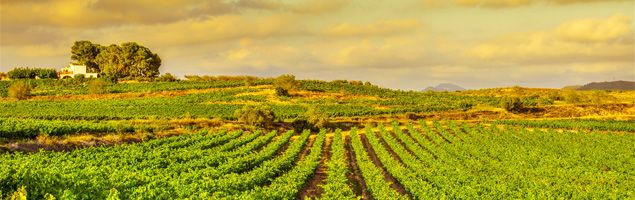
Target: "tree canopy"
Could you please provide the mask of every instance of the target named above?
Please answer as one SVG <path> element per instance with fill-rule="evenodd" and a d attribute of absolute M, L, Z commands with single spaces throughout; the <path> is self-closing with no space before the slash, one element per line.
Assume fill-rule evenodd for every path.
<path fill-rule="evenodd" d="M 112 76 L 117 78 L 130 77 L 155 77 L 159 75 L 159 69 L 161 65 L 161 60 L 158 54 L 154 53 L 148 48 L 133 42 L 124 43 L 120 45 L 112 44 L 108 46 L 102 46 L 98 44 L 94 44 L 88 41 L 76 41 L 71 49 L 71 59 L 75 61 L 79 64 L 84 64 L 89 69 L 94 72 L 98 72 L 104 75 Z"/>

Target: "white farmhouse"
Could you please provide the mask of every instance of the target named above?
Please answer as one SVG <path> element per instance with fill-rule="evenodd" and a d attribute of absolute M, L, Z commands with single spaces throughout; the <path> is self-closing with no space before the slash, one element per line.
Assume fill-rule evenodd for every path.
<path fill-rule="evenodd" d="M 85 65 L 76 65 L 72 63 L 68 65 L 70 66 L 68 67 L 62 68 L 60 73 L 59 76 L 60 80 L 68 77 L 73 78 L 77 75 L 82 74 L 87 78 L 96 78 L 98 77 L 98 73 L 87 73 L 87 69 Z"/>

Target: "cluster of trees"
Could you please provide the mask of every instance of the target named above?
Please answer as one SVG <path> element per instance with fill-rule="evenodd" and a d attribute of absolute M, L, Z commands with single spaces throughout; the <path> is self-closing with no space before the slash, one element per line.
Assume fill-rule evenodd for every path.
<path fill-rule="evenodd" d="M 114 44 L 107 46 L 103 46 L 99 44 L 95 44 L 89 41 L 76 41 L 71 49 L 71 59 L 78 64 L 86 65 L 88 72 L 97 73 L 117 78 L 132 77 L 149 77 L 151 78 L 159 76 L 159 69 L 161 65 L 161 60 L 159 56 L 146 47 L 133 42 L 129 42 L 118 45 Z"/>
<path fill-rule="evenodd" d="M 264 127 L 268 127 L 272 126 L 276 118 L 275 114 L 271 107 L 266 106 L 262 105 L 245 105 L 242 109 L 236 110 L 234 114 L 237 119 L 242 122 L 250 126 Z M 292 123 L 293 126 L 296 130 L 301 131 L 307 129 L 317 129 L 326 128 L 329 123 L 329 118 L 326 114 L 315 107 L 309 107 L 307 111 L 302 115 L 297 117 Z"/>
<path fill-rule="evenodd" d="M 15 68 L 7 73 L 8 77 L 12 79 L 33 79 L 37 77 L 41 78 L 42 79 L 49 79 L 49 78 L 53 79 L 57 78 L 57 73 L 55 69 L 51 68 Z M 1 76 L 0 79 L 2 78 Z"/>

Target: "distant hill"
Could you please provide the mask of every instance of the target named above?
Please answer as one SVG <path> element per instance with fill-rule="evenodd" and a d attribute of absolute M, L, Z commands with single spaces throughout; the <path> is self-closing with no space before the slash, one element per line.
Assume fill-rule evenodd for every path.
<path fill-rule="evenodd" d="M 447 91 L 451 92 L 458 91 L 463 91 L 466 89 L 454 84 L 448 83 L 443 83 L 438 85 L 435 87 L 428 87 L 422 91 L 433 91 L 438 92 Z"/>
<path fill-rule="evenodd" d="M 569 85 L 571 86 L 566 86 L 561 89 L 565 90 L 576 90 L 582 87 L 582 85 Z"/>
<path fill-rule="evenodd" d="M 593 82 L 585 85 L 577 89 L 578 90 L 635 90 L 635 82 L 631 81 L 613 81 L 609 82 Z"/>

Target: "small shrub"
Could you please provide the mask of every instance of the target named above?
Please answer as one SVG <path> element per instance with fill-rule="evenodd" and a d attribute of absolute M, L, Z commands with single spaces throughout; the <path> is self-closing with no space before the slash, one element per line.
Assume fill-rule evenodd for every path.
<path fill-rule="evenodd" d="M 74 76 L 74 80 L 78 81 L 79 82 L 84 82 L 86 78 L 84 74 L 78 74 Z"/>
<path fill-rule="evenodd" d="M 458 108 L 462 111 L 467 111 L 471 109 L 474 105 L 475 104 L 468 102 L 464 101 L 459 103 Z"/>
<path fill-rule="evenodd" d="M 265 127 L 273 124 L 275 117 L 274 113 L 271 108 L 263 106 L 258 106 L 248 105 L 240 109 L 235 112 L 235 117 L 240 121 L 252 126 L 256 126 Z"/>
<path fill-rule="evenodd" d="M 31 86 L 25 81 L 17 81 L 8 88 L 8 93 L 9 97 L 14 98 L 19 100 L 23 100 L 27 99 L 30 95 L 31 90 Z"/>
<path fill-rule="evenodd" d="M 295 118 L 291 125 L 293 125 L 292 126 L 296 132 L 300 132 L 304 130 L 307 130 L 315 128 L 305 119 L 303 118 Z"/>
<path fill-rule="evenodd" d="M 289 91 L 281 87 L 277 87 L 275 88 L 276 92 L 276 95 L 279 96 L 284 97 L 288 97 L 290 96 Z"/>
<path fill-rule="evenodd" d="M 520 98 L 516 97 L 512 97 L 514 98 L 507 98 L 503 99 L 502 103 L 502 107 L 506 110 L 512 112 L 519 112 L 523 110 L 524 108 L 523 102 L 522 102 Z"/>
<path fill-rule="evenodd" d="M 305 116 L 307 120 L 313 127 L 318 128 L 316 129 L 325 128 L 329 123 L 328 116 L 325 114 L 321 112 L 315 107 L 310 107 L 305 114 Z"/>
<path fill-rule="evenodd" d="M 284 75 L 282 75 L 276 78 L 274 82 L 274 86 L 278 88 L 278 87 L 284 89 L 288 91 L 292 91 L 297 89 L 298 88 L 300 83 L 296 80 L 294 75 L 286 74 Z"/>
<path fill-rule="evenodd" d="M 177 81 L 177 78 L 171 74 L 170 73 L 166 73 L 162 75 L 158 78 L 158 81 L 163 82 L 173 82 Z"/>
<path fill-rule="evenodd" d="M 88 90 L 90 94 L 103 94 L 107 93 L 106 87 L 108 84 L 108 82 L 103 79 L 99 78 L 100 79 L 95 79 L 89 82 L 88 85 Z"/>
<path fill-rule="evenodd" d="M 255 85 L 254 84 L 254 80 L 257 78 L 250 76 L 245 76 L 243 82 L 244 80 L 244 85 L 248 87 L 251 86 Z"/>
<path fill-rule="evenodd" d="M 415 120 L 417 119 L 417 115 L 413 112 L 406 112 L 404 115 L 405 118 L 411 120 Z"/>

